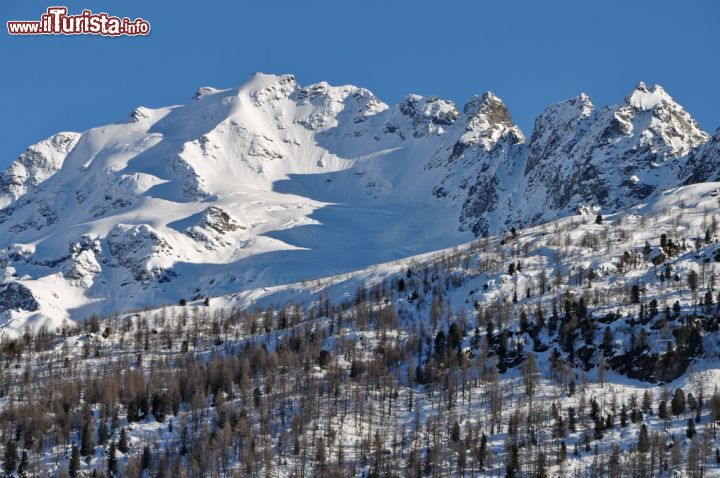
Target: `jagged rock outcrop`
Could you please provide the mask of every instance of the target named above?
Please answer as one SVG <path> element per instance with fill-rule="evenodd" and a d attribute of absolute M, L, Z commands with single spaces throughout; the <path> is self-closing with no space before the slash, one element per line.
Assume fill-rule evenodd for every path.
<path fill-rule="evenodd" d="M 12 282 L 3 286 L 0 290 L 0 312 L 4 312 L 9 310 L 34 312 L 40 308 L 39 304 L 29 288 L 18 282 Z"/>
<path fill-rule="evenodd" d="M 718 129 L 713 137 L 708 141 L 696 149 L 689 157 L 687 163 L 681 166 L 679 176 L 683 179 L 685 184 L 689 184 L 703 182 L 720 180 L 720 129 Z"/>
<path fill-rule="evenodd" d="M 212 250 L 221 247 L 227 247 L 238 243 L 238 238 L 233 236 L 231 233 L 247 229 L 234 218 L 229 215 L 224 209 L 216 206 L 211 206 L 203 211 L 198 224 L 185 229 L 186 234 L 203 245 L 207 249 Z"/>
<path fill-rule="evenodd" d="M 63 274 L 72 284 L 85 289 L 90 288 L 93 284 L 96 276 L 102 272 L 102 268 L 98 259 L 102 257 L 102 245 L 98 239 L 85 236 L 70 246 L 70 254 L 65 264 L 65 268 Z"/>
<path fill-rule="evenodd" d="M 149 225 L 145 224 L 135 225 L 119 224 L 111 230 L 106 239 L 111 254 L 118 264 L 130 270 L 134 279 L 138 281 L 150 281 L 162 278 L 165 271 L 163 265 L 167 263 L 173 250 L 172 246 Z"/>
<path fill-rule="evenodd" d="M 442 156 L 429 163 L 429 168 L 445 172 L 438 185 L 433 188 L 433 194 L 437 197 L 457 201 L 460 206 L 459 231 L 470 231 L 475 235 L 485 235 L 501 221 L 499 215 L 508 212 L 512 207 L 511 195 L 515 185 L 512 179 L 519 173 L 518 169 L 524 161 L 524 136 L 518 127 L 513 124 L 509 111 L 501 99 L 489 92 L 481 96 L 475 96 L 464 106 L 462 117 L 457 121 L 464 126 L 458 133 L 448 156 Z"/>
<path fill-rule="evenodd" d="M 681 106 L 660 86 L 648 87 L 641 82 L 626 98 L 622 104 L 596 110 L 589 97 L 585 95 L 550 106 L 536 121 L 534 132 L 528 146 L 528 158 L 524 174 L 525 201 L 531 213 L 524 218 L 531 223 L 555 217 L 559 214 L 574 212 L 584 205 L 600 206 L 603 210 L 612 211 L 644 199 L 657 190 L 679 184 L 674 178 L 676 165 L 708 140 L 708 136 Z"/>
<path fill-rule="evenodd" d="M 0 176 L 0 208 L 6 207 L 10 203 L 33 189 L 53 175 L 60 169 L 66 156 L 76 145 L 81 134 L 72 132 L 62 132 L 31 146 L 14 161 Z"/>
<path fill-rule="evenodd" d="M 452 126 L 459 114 L 455 106 L 452 102 L 435 97 L 424 97 L 416 94 L 412 94 L 405 97 L 398 107 L 399 111 L 410 119 L 414 137 L 418 138 L 436 132 L 444 126 Z"/>

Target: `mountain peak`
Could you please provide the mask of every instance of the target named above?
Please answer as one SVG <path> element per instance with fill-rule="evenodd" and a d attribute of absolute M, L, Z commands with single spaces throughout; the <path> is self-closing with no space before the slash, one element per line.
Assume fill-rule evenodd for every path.
<path fill-rule="evenodd" d="M 651 88 L 648 88 L 646 84 L 641 81 L 625 100 L 627 104 L 639 110 L 643 111 L 653 109 L 664 102 L 671 103 L 675 103 L 672 97 L 659 85 L 655 85 Z"/>
<path fill-rule="evenodd" d="M 636 88 L 626 97 L 625 104 L 614 110 L 612 122 L 615 131 L 627 136 L 638 138 L 638 148 L 649 148 L 657 157 L 655 162 L 687 155 L 692 149 L 707 141 L 709 137 L 687 111 L 670 96 L 664 88 L 657 84 L 649 87 L 641 81 Z M 652 118 L 648 124 L 643 111 L 651 114 Z"/>
<path fill-rule="evenodd" d="M 480 95 L 475 94 L 469 101 L 468 99 L 463 108 L 463 113 L 467 116 L 471 117 L 476 115 L 484 108 L 493 103 L 500 105 L 507 110 L 502 100 L 497 95 L 490 91 L 488 91 Z"/>
<path fill-rule="evenodd" d="M 578 94 L 578 98 L 582 101 L 591 101 L 591 99 L 589 95 L 583 92 L 581 92 L 579 96 Z"/>
<path fill-rule="evenodd" d="M 464 105 L 463 112 L 467 120 L 466 132 L 460 139 L 460 143 L 467 145 L 481 143 L 486 150 L 491 149 L 498 140 L 511 130 L 513 134 L 513 142 L 522 142 L 524 137 L 521 131 L 513 124 L 511 116 L 504 102 L 492 92 L 488 91 L 481 96 L 475 95 Z"/>
<path fill-rule="evenodd" d="M 546 108 L 544 112 L 540 115 L 536 121 L 548 121 L 552 123 L 567 123 L 588 117 L 594 112 L 595 107 L 589 95 L 581 92 L 578 96 L 552 104 Z"/>
<path fill-rule="evenodd" d="M 415 94 L 409 94 L 399 103 L 397 107 L 400 113 L 410 119 L 413 131 L 413 136 L 417 138 L 439 131 L 444 127 L 454 124 L 459 116 L 456 106 L 452 101 L 446 100 L 433 96 L 423 96 Z"/>
<path fill-rule="evenodd" d="M 207 86 L 202 86 L 197 89 L 192 98 L 194 100 L 198 100 L 202 98 L 206 95 L 215 93 L 219 91 L 215 88 Z"/>
<path fill-rule="evenodd" d="M 497 96 L 494 92 L 490 91 L 486 91 L 481 97 L 481 99 L 485 102 L 490 102 L 503 103 L 499 96 Z"/>
<path fill-rule="evenodd" d="M 244 93 L 254 100 L 258 105 L 266 102 L 288 97 L 300 88 L 294 76 L 290 74 L 277 75 L 255 72 L 245 83 L 240 89 L 240 94 Z"/>
<path fill-rule="evenodd" d="M 61 168 L 65 158 L 77 143 L 80 137 L 80 133 L 70 132 L 60 132 L 31 146 L 14 161 L 0 176 L 0 210 L 46 180 Z"/>
<path fill-rule="evenodd" d="M 290 74 L 271 74 L 260 72 L 254 72 L 243 85 L 241 89 L 260 89 L 276 83 L 287 82 L 295 82 L 296 80 L 294 75 Z"/>

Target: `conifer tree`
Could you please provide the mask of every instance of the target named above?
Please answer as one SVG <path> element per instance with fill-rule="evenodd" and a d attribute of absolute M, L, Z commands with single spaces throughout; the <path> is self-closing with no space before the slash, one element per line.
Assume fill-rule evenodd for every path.
<path fill-rule="evenodd" d="M 638 445 L 638 451 L 641 453 L 646 453 L 650 451 L 650 444 L 648 434 L 647 426 L 643 423 L 641 427 L 639 436 Z"/>
<path fill-rule="evenodd" d="M 455 420 L 452 426 L 452 427 L 450 436 L 452 441 L 454 444 L 458 444 L 460 440 L 460 435 L 461 433 L 459 423 Z"/>
<path fill-rule="evenodd" d="M 686 400 L 684 392 L 682 389 L 679 388 L 675 390 L 671 403 L 671 408 L 673 415 L 678 416 L 684 412 L 686 407 Z"/>
<path fill-rule="evenodd" d="M 689 418 L 687 422 L 686 434 L 687 438 L 692 439 L 695 435 L 696 433 L 695 426 L 694 422 L 692 418 Z"/>
<path fill-rule="evenodd" d="M 27 470 L 29 465 L 29 457 L 27 451 L 23 450 L 21 454 L 20 461 L 18 467 L 18 478 L 27 478 L 28 474 Z"/>
<path fill-rule="evenodd" d="M 117 443 L 117 448 L 121 453 L 126 454 L 129 450 L 129 446 L 127 438 L 127 433 L 125 428 L 122 428 L 120 432 L 119 439 Z"/>
<path fill-rule="evenodd" d="M 108 429 L 106 424 L 104 420 L 101 420 L 100 423 L 98 430 L 98 444 L 102 446 L 105 446 L 107 442 L 109 435 Z"/>
<path fill-rule="evenodd" d="M 80 451 L 81 455 L 87 457 L 93 454 L 95 450 L 94 432 L 94 428 L 91 417 L 88 417 L 85 423 L 81 439 L 81 446 Z"/>
<path fill-rule="evenodd" d="M 150 466 L 152 461 L 152 454 L 149 446 L 145 445 L 143 449 L 143 452 L 141 462 L 142 469 L 145 470 L 149 469 Z"/>
<path fill-rule="evenodd" d="M 567 459 L 567 450 L 565 441 L 563 440 L 560 445 L 560 449 L 558 453 L 557 460 L 558 464 L 560 464 L 564 463 Z"/>
<path fill-rule="evenodd" d="M 10 476 L 15 470 L 17 466 L 18 462 L 18 458 L 17 453 L 18 449 L 17 444 L 14 440 L 10 439 L 6 444 L 4 455 L 3 464 L 3 469 L 6 475 L 6 476 Z"/>
<path fill-rule="evenodd" d="M 548 478 L 547 470 L 545 464 L 545 457 L 544 452 L 540 451 L 537 456 L 536 471 L 536 478 Z"/>
<path fill-rule="evenodd" d="M 507 451 L 508 454 L 507 458 L 506 471 L 506 478 L 513 478 L 517 477 L 520 470 L 518 453 L 519 455 L 518 447 L 516 443 L 512 443 Z"/>
<path fill-rule="evenodd" d="M 73 445 L 71 455 L 70 462 L 68 468 L 69 476 L 72 478 L 77 478 L 80 468 L 80 454 L 77 445 Z"/>
<path fill-rule="evenodd" d="M 116 473 L 117 469 L 117 461 L 118 463 L 116 452 L 116 443 L 113 439 L 110 443 L 108 451 L 107 465 L 108 475 L 112 477 Z"/>

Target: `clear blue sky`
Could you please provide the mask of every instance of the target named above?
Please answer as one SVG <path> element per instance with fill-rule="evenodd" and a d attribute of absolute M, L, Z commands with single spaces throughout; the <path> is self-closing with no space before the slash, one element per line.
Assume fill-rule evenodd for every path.
<path fill-rule="evenodd" d="M 640 80 L 663 85 L 711 134 L 720 124 L 720 3 L 714 0 L 592 1 L 564 0 L 493 1 L 311 1 L 159 1 L 137 0 L 45 3 L 32 0 L 1 0 L 0 85 L 3 106 L 0 118 L 0 167 L 4 167 L 30 144 L 61 130 L 79 131 L 125 118 L 137 104 L 153 107 L 188 102 L 197 86 L 238 87 L 254 71 L 295 74 L 301 85 L 324 80 L 334 84 L 354 84 L 371 89 L 386 102 L 394 103 L 410 92 L 441 96 L 463 104 L 472 94 L 492 90 L 505 100 L 515 120 L 529 136 L 535 116 L 548 104 L 586 91 L 598 105 L 619 102 Z M 72 14 L 86 8 L 132 18 L 140 16 L 151 21 L 153 32 L 146 38 L 55 37 L 9 37 L 5 25 L 6 20 L 37 19 L 49 5 L 66 4 Z"/>

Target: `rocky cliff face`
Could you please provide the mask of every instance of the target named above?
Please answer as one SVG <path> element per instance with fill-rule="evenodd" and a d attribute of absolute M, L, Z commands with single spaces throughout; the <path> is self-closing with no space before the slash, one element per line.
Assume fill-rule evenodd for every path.
<path fill-rule="evenodd" d="M 507 108 L 500 98 L 490 92 L 472 99 L 463 107 L 463 119 L 464 129 L 452 146 L 452 151 L 448 158 L 442 161 L 436 161 L 432 166 L 446 169 L 446 174 L 432 192 L 439 197 L 448 196 L 453 199 L 458 199 L 460 206 L 459 229 L 463 231 L 468 230 L 477 235 L 486 234 L 493 225 L 502 224 L 502 215 L 506 214 L 513 206 L 512 202 L 515 184 L 512 180 L 518 173 L 518 168 L 523 162 L 525 137 L 517 126 L 513 124 Z"/>
<path fill-rule="evenodd" d="M 0 309 L 18 321 L 42 315 L 57 320 L 176 301 L 180 297 L 220 294 L 347 271 L 456 244 L 475 237 L 537 223 L 588 208 L 609 212 L 645 200 L 657 191 L 681 184 L 718 179 L 719 137 L 710 138 L 678 103 L 659 86 L 638 85 L 619 105 L 597 108 L 586 94 L 549 106 L 537 119 L 529 140 L 515 124 L 504 102 L 491 92 L 471 98 L 460 110 L 452 101 L 412 93 L 392 107 L 364 88 L 323 83 L 301 87 L 293 76 L 255 75 L 241 88 L 224 90 L 202 87 L 185 106 L 134 109 L 128 120 L 78 133 L 61 133 L 31 147 L 0 176 L 0 264 L 4 276 Z M 48 282 L 60 294 L 48 295 Z"/>
<path fill-rule="evenodd" d="M 536 210 L 528 219 L 535 221 L 562 213 L 577 211 L 582 205 L 595 205 L 607 210 L 613 210 L 644 199 L 657 190 L 678 183 L 672 177 L 678 161 L 683 163 L 689 154 L 708 140 L 708 136 L 681 106 L 674 101 L 659 85 L 649 88 L 641 82 L 620 105 L 602 108 L 598 112 L 586 94 L 551 106 L 537 119 L 528 150 L 528 159 L 525 171 L 525 197 L 528 204 L 545 204 L 545 211 Z"/>
<path fill-rule="evenodd" d="M 506 107 L 497 97 L 489 93 L 467 103 L 460 121 L 465 128 L 454 143 L 451 151 L 428 163 L 433 167 L 442 167 L 447 170 L 433 192 L 437 197 L 461 198 L 459 230 L 470 230 L 477 236 L 517 226 L 529 225 L 588 208 L 612 211 L 643 200 L 656 191 L 689 181 L 703 181 L 714 168 L 713 161 L 717 154 L 709 137 L 683 108 L 660 86 L 649 87 L 641 82 L 619 105 L 604 107 L 598 110 L 586 93 L 550 106 L 537 118 L 531 138 L 526 141 L 521 131 L 513 125 Z"/>
<path fill-rule="evenodd" d="M 690 184 L 711 181 L 716 181 L 720 180 L 720 129 L 718 129 L 713 137 L 690 154 L 687 161 L 679 168 L 678 177 L 683 180 L 685 184 Z"/>

